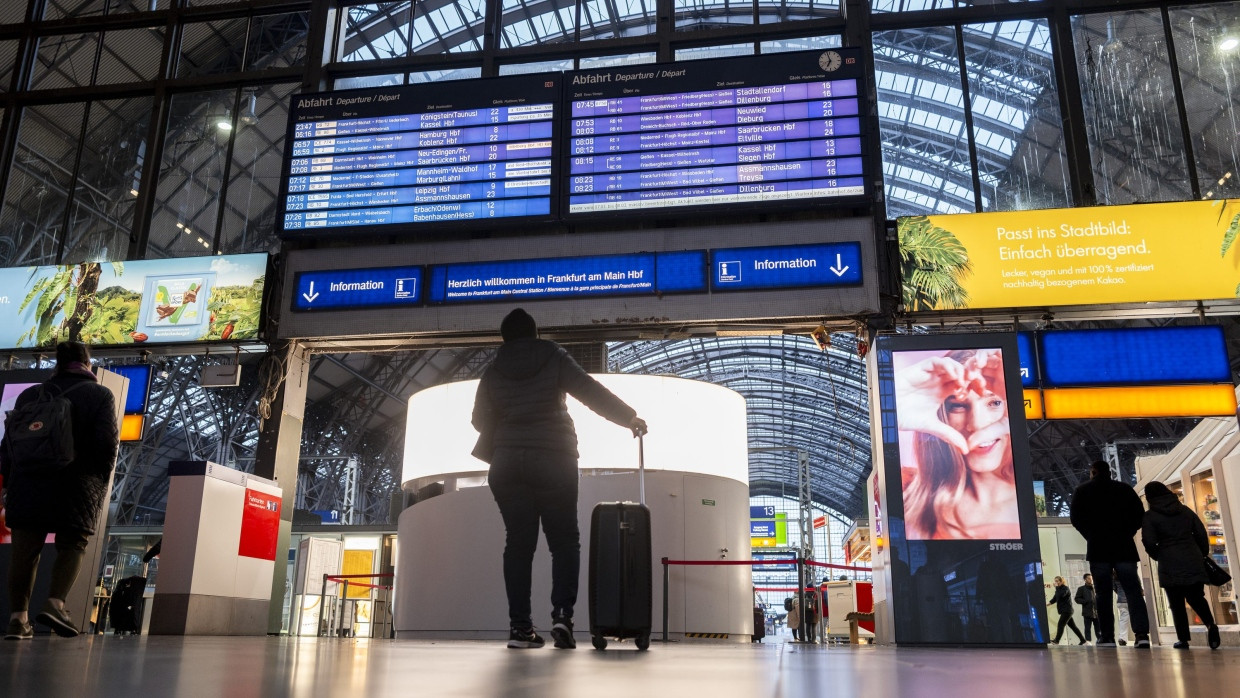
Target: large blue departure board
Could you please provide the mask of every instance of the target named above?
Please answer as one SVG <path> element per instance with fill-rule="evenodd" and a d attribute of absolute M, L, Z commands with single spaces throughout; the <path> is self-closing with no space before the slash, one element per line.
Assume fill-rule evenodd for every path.
<path fill-rule="evenodd" d="M 857 50 L 840 49 L 651 66 L 632 66 L 572 73 L 565 77 L 567 137 L 563 186 L 568 216 L 654 209 L 793 202 L 803 205 L 815 199 L 835 201 L 866 196 L 866 176 L 861 115 L 861 66 Z"/>
<path fill-rule="evenodd" d="M 288 132 L 282 229 L 285 234 L 320 234 L 326 230 L 375 231 L 426 224 L 553 216 L 553 174 L 556 169 L 556 113 L 561 97 L 559 75 L 536 75 L 294 96 Z"/>

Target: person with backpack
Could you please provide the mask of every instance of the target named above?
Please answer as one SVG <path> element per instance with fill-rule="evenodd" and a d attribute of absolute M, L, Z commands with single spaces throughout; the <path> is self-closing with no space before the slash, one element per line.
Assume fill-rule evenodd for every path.
<path fill-rule="evenodd" d="M 108 494 L 108 486 L 118 449 L 118 428 L 113 393 L 98 382 L 90 367 L 89 350 L 82 342 L 60 342 L 56 348 L 56 368 L 51 379 L 23 391 L 5 420 L 5 434 L 0 444 L 0 473 L 3 477 L 7 522 L 12 531 L 9 589 L 11 614 L 5 640 L 31 639 L 34 632 L 27 615 L 40 556 L 48 534 L 55 534 L 56 558 L 52 568 L 49 597 L 35 620 L 65 638 L 80 634 L 64 602 L 77 576 L 91 535 Z"/>

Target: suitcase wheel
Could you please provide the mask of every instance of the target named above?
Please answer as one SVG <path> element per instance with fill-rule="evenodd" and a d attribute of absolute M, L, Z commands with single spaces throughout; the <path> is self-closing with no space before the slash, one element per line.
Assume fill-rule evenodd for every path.
<path fill-rule="evenodd" d="M 636 648 L 640 651 L 644 651 L 648 649 L 650 644 L 650 635 L 648 632 L 638 635 L 635 639 Z"/>
<path fill-rule="evenodd" d="M 607 646 L 607 640 L 604 636 L 600 635 L 592 635 L 592 641 L 593 647 L 597 650 L 605 650 Z"/>

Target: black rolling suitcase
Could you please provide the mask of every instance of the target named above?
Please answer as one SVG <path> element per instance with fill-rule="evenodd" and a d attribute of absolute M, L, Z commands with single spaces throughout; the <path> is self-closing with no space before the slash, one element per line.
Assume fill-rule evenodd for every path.
<path fill-rule="evenodd" d="M 766 634 L 765 621 L 765 613 L 761 606 L 755 606 L 753 612 L 754 629 L 751 642 L 760 642 L 764 639 Z"/>
<path fill-rule="evenodd" d="M 146 577 L 138 576 L 132 576 L 119 580 L 110 600 L 109 621 L 116 634 L 128 633 L 140 634 L 144 601 L 143 596 L 146 585 Z"/>
<path fill-rule="evenodd" d="M 640 503 L 622 502 L 597 504 L 592 513 L 589 567 L 589 598 L 590 630 L 593 646 L 600 651 L 606 648 L 608 637 L 620 639 L 634 638 L 638 650 L 648 650 L 652 625 L 652 554 L 650 513 L 644 502 L 644 447 L 639 436 L 639 477 Z"/>

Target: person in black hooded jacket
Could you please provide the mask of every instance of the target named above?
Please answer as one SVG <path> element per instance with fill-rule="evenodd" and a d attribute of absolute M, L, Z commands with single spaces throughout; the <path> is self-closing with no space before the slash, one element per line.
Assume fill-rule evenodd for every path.
<path fill-rule="evenodd" d="M 1220 643 L 1220 635 L 1204 593 L 1204 585 L 1208 580 L 1204 560 L 1209 551 L 1208 535 L 1202 522 L 1194 512 L 1182 503 L 1176 495 L 1160 482 L 1150 482 L 1144 489 L 1149 506 L 1142 528 L 1142 544 L 1151 558 L 1158 562 L 1158 579 L 1166 594 L 1178 640 L 1173 646 L 1178 649 L 1188 649 L 1190 634 L 1185 602 L 1189 605 L 1207 627 L 1208 645 L 1216 650 Z"/>
<path fill-rule="evenodd" d="M 47 534 L 55 534 L 56 557 L 51 574 L 49 597 L 36 620 L 62 636 L 71 638 L 79 633 L 63 601 L 77 578 L 87 546 L 108 493 L 109 481 L 118 451 L 118 430 L 113 393 L 99 383 L 91 371 L 88 347 L 80 342 L 62 342 L 56 346 L 57 363 L 53 376 L 43 384 L 61 393 L 70 404 L 75 459 L 60 470 L 51 473 L 23 471 L 12 462 L 7 435 L 0 447 L 0 472 L 3 476 L 8 523 L 12 530 L 11 565 L 9 570 L 10 620 L 4 639 L 15 640 L 29 639 L 34 634 L 27 617 L 38 564 Z M 20 407 L 36 399 L 37 386 L 21 392 L 15 404 Z"/>
<path fill-rule="evenodd" d="M 1074 610 L 1072 596 L 1064 578 L 1057 575 L 1054 579 L 1054 593 L 1047 606 L 1055 605 L 1059 616 L 1056 635 L 1051 644 L 1059 644 L 1066 626 L 1072 630 L 1078 638 L 1081 645 L 1085 645 L 1087 641 L 1073 619 Z"/>
<path fill-rule="evenodd" d="M 531 576 L 540 520 L 552 559 L 552 635 L 556 648 L 575 649 L 572 621 L 578 590 L 580 547 L 578 520 L 578 455 L 575 427 L 567 410 L 566 394 L 571 395 L 604 418 L 633 430 L 634 436 L 646 433 L 646 424 L 633 409 L 584 371 L 559 344 L 537 338 L 537 325 L 530 315 L 518 307 L 503 319 L 500 330 L 504 343 L 479 383 L 471 422 L 480 435 L 473 454 L 490 463 L 489 484 L 505 523 L 506 537 L 503 567 L 510 619 L 509 649 L 539 648 L 544 642 L 533 629 L 531 614 Z"/>

